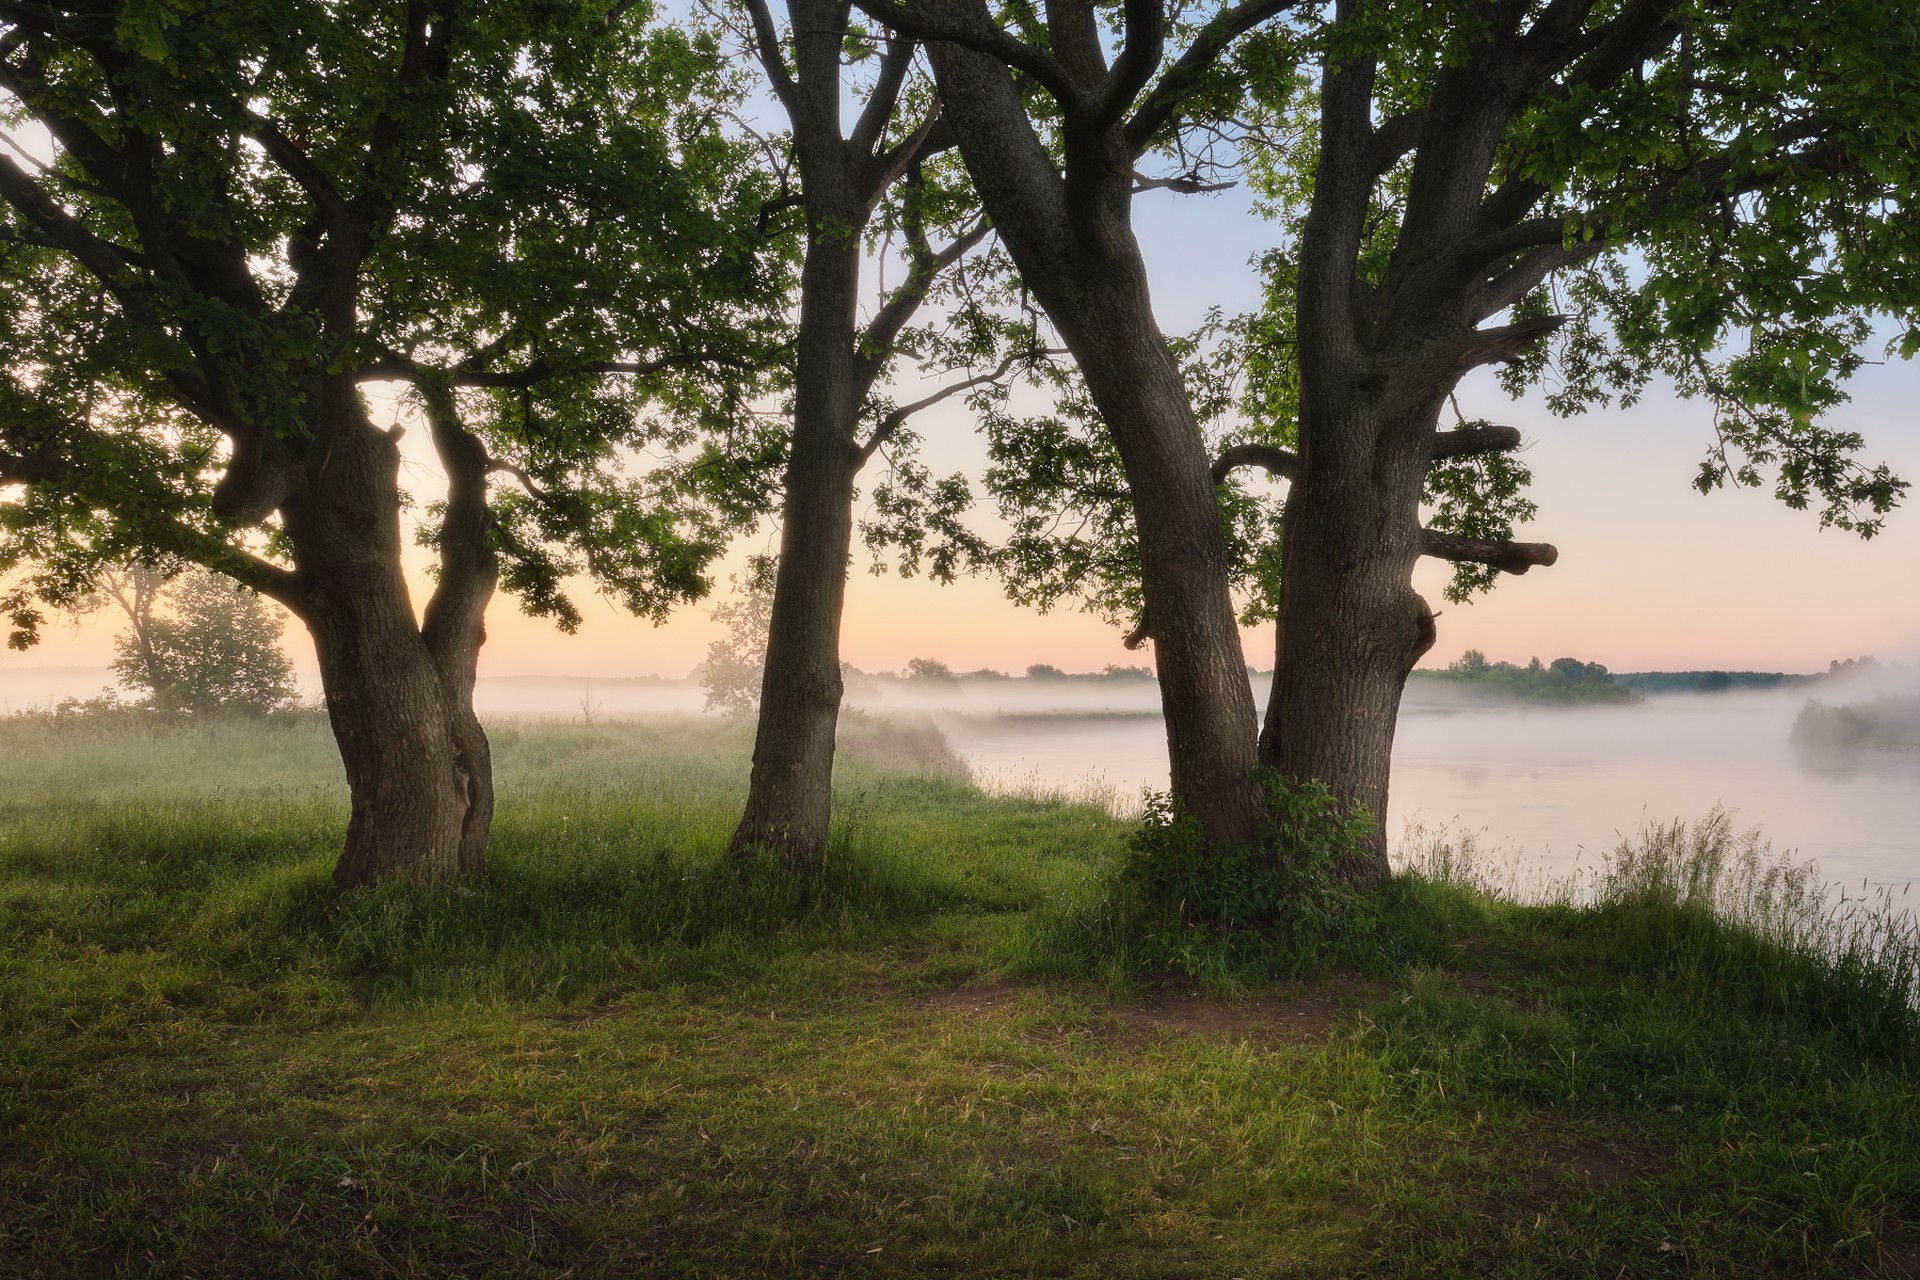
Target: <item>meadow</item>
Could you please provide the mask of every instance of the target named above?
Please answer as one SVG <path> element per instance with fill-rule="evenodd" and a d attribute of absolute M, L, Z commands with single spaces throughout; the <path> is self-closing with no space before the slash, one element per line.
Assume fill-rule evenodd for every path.
<path fill-rule="evenodd" d="M 1103 903 L 1133 828 L 1094 805 L 976 790 L 926 722 L 850 716 L 843 728 L 836 839 L 822 874 L 802 882 L 724 854 L 744 788 L 750 728 L 694 719 L 493 726 L 501 808 L 485 881 L 453 891 L 334 892 L 327 877 L 346 821 L 346 793 L 325 727 L 314 719 L 190 728 L 40 718 L 0 721 L 0 1273 L 9 1276 L 1587 1276 L 1920 1275 L 1920 1056 L 1911 927 L 1896 916 L 1853 913 L 1715 816 L 1626 846 L 1588 893 L 1519 904 L 1488 891 L 1464 848 L 1438 848 L 1383 895 L 1371 942 L 1292 982 L 1170 975 L 1146 969 Z"/>

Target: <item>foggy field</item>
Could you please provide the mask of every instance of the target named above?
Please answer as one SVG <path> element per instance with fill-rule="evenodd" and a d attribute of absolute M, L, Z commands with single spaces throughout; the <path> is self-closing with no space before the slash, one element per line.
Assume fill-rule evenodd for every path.
<path fill-rule="evenodd" d="M 822 876 L 801 881 L 723 857 L 745 781 L 748 728 L 704 719 L 494 725 L 501 805 L 487 876 L 472 889 L 425 893 L 394 884 L 341 896 L 327 883 L 347 804 L 336 758 L 318 717 L 198 730 L 0 723 L 0 1275 L 1240 1275 L 1858 1275 L 1920 1255 L 1920 1036 L 1910 1008 L 1912 969 L 1812 958 L 1780 920 L 1716 921 L 1703 903 L 1739 913 L 1754 882 L 1701 869 L 1739 866 L 1740 844 L 1710 826 L 1648 850 L 1591 909 L 1505 905 L 1462 884 L 1412 876 L 1391 892 L 1374 957 L 1311 982 L 1207 987 L 1144 980 L 1102 902 L 1130 828 L 1101 807 L 989 796 L 974 789 L 926 720 L 850 716 L 843 737 L 836 840 Z"/>

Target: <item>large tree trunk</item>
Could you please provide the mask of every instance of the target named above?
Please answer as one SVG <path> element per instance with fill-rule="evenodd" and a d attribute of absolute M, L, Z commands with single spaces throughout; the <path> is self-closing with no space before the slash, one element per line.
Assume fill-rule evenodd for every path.
<path fill-rule="evenodd" d="M 851 543 L 854 481 L 862 460 L 853 433 L 859 407 L 856 337 L 860 239 L 855 229 L 811 238 L 803 271 L 792 445 L 786 478 L 781 542 L 748 799 L 731 844 L 737 855 L 767 848 L 796 868 L 816 863 L 828 842 L 836 727 L 843 693 L 839 641 Z"/>
<path fill-rule="evenodd" d="M 283 506 L 300 585 L 301 613 L 315 642 L 329 716 L 351 789 L 351 818 L 334 881 L 345 888 L 395 876 L 421 884 L 443 883 L 478 874 L 493 812 L 489 746 L 471 705 L 474 666 L 482 634 L 479 619 L 492 588 L 493 560 L 483 541 L 475 543 L 474 468 L 450 465 L 449 512 L 442 533 L 442 583 L 429 607 L 426 630 L 417 622 L 401 566 L 397 444 L 366 421 L 353 388 L 335 385 L 319 397 L 336 417 L 323 421 L 314 465 L 331 469 L 327 485 L 307 484 Z M 484 502 L 484 469 L 480 471 L 479 501 Z"/>
<path fill-rule="evenodd" d="M 1276 670 L 1260 742 L 1260 761 L 1288 779 L 1323 781 L 1348 812 L 1363 808 L 1377 823 L 1369 854 L 1341 870 L 1355 881 L 1377 882 L 1389 875 L 1385 828 L 1392 747 L 1399 704 L 1407 675 L 1434 640 L 1433 614 L 1410 584 L 1419 549 L 1419 503 L 1427 461 L 1424 439 L 1431 426 L 1384 425 L 1351 396 L 1343 403 L 1309 405 L 1302 410 L 1302 464 L 1289 492 L 1284 523 L 1283 589 L 1276 647 Z M 1399 448 L 1375 449 L 1384 434 L 1410 442 Z"/>
<path fill-rule="evenodd" d="M 1154 317 L 1145 264 L 1130 225 L 1132 162 L 1118 129 L 1083 137 L 1068 130 L 1066 181 L 1059 180 L 1056 159 L 1039 144 L 1005 63 L 958 46 L 936 42 L 928 45 L 946 114 L 981 199 L 1024 279 L 1066 341 L 1121 454 L 1136 512 L 1145 606 L 1167 727 L 1172 794 L 1176 804 L 1199 820 L 1213 845 L 1247 844 L 1257 830 L 1258 796 L 1254 781 L 1256 717 L 1230 594 L 1227 556 L 1207 451 L 1183 379 Z"/>
<path fill-rule="evenodd" d="M 422 884 L 445 883 L 479 873 L 493 804 L 486 740 L 470 710 L 452 703 L 408 616 L 401 627 L 393 627 L 392 590 L 351 592 L 352 603 L 316 604 L 311 625 L 319 652 L 328 710 L 351 790 L 351 813 L 345 846 L 333 877 L 342 888 L 394 877 Z"/>
<path fill-rule="evenodd" d="M 1121 454 L 1136 512 L 1145 612 L 1154 650 L 1168 744 L 1171 790 L 1176 803 L 1199 820 L 1211 843 L 1224 847 L 1246 844 L 1255 837 L 1258 795 L 1253 782 L 1255 711 L 1228 586 L 1227 555 L 1209 459 L 1184 380 L 1152 316 L 1143 264 L 1135 257 L 1111 264 L 1098 289 L 1072 289 L 1076 306 L 1053 313 Z"/>

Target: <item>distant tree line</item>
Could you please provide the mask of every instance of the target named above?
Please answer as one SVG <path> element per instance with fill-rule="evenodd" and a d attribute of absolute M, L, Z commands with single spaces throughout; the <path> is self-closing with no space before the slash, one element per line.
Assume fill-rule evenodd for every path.
<path fill-rule="evenodd" d="M 1490 662 L 1480 650 L 1470 649 L 1442 672 L 1422 672 L 1427 678 L 1457 684 L 1477 692 L 1501 698 L 1539 702 L 1572 703 L 1629 703 L 1641 700 L 1642 694 L 1617 680 L 1604 665 L 1563 657 L 1544 665 L 1536 656 L 1525 667 L 1509 662 Z"/>

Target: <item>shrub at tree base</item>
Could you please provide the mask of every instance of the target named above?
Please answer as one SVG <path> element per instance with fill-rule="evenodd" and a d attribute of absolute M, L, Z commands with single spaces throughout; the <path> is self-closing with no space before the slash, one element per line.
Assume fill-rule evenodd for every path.
<path fill-rule="evenodd" d="M 1342 869 L 1365 859 L 1376 824 L 1364 810 L 1346 814 L 1323 782 L 1295 783 L 1262 769 L 1256 775 L 1264 800 L 1257 842 L 1224 852 L 1209 846 L 1198 819 L 1175 810 L 1168 796 L 1150 795 L 1145 816 L 1117 878 L 1113 905 L 1129 920 L 1143 967 L 1164 969 L 1228 985 L 1278 976 L 1296 977 L 1319 973 L 1332 965 L 1355 962 L 1373 950 L 1379 922 L 1377 905 L 1342 874 Z"/>

